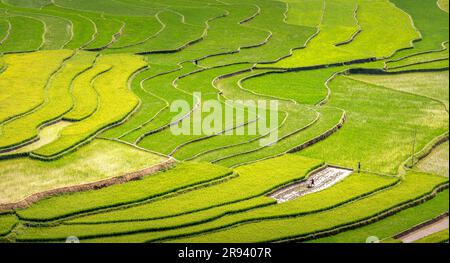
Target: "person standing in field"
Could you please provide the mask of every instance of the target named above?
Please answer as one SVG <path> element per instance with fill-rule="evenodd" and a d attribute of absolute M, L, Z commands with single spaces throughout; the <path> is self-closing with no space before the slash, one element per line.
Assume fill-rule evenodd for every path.
<path fill-rule="evenodd" d="M 315 186 L 315 182 L 314 177 L 313 180 L 312 178 L 309 186 L 309 188 L 313 188 Z"/>

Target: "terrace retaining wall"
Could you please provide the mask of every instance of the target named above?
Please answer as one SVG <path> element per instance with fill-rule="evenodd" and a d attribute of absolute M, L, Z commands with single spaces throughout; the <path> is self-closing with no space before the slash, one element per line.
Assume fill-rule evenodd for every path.
<path fill-rule="evenodd" d="M 27 208 L 32 204 L 46 198 L 64 194 L 100 189 L 114 185 L 121 184 L 125 183 L 130 181 L 137 180 L 145 176 L 156 173 L 162 170 L 167 169 L 173 166 L 176 162 L 172 157 L 170 159 L 164 162 L 139 171 L 133 172 L 120 176 L 102 180 L 100 181 L 78 185 L 59 188 L 38 193 L 33 194 L 18 202 L 4 204 L 0 204 L 0 211 L 5 211 L 10 210 Z"/>
<path fill-rule="evenodd" d="M 399 239 L 419 230 L 422 228 L 429 226 L 449 216 L 449 212 L 447 212 L 443 214 L 426 222 L 420 224 L 413 227 L 394 236 L 395 239 Z"/>

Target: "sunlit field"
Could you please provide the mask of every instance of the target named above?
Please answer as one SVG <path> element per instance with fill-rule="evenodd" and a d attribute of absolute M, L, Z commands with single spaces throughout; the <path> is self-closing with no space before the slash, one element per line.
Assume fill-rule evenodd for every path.
<path fill-rule="evenodd" d="M 448 243 L 448 228 L 431 231 L 425 226 L 448 219 L 449 155 L 449 0 L 102 0 L 0 0 L 0 242 L 64 242 L 73 235 L 83 243 L 251 243 L 264 242 L 365 243 L 369 236 L 390 243 Z M 418 234 L 414 240 L 404 233 Z"/>

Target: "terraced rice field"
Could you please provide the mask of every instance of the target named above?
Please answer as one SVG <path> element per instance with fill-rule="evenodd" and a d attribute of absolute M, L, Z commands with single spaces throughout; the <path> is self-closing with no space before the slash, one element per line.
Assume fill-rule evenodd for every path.
<path fill-rule="evenodd" d="M 449 42 L 448 0 L 113 0 L 0 0 L 0 242 L 65 242 L 68 236 L 76 236 L 82 242 L 167 242 L 171 243 L 210 242 L 309 242 L 313 243 L 366 242 L 367 237 L 376 236 L 383 242 L 396 242 L 399 234 L 448 212 Z M 420 238 L 418 242 L 435 243 L 448 241 L 448 229 Z"/>

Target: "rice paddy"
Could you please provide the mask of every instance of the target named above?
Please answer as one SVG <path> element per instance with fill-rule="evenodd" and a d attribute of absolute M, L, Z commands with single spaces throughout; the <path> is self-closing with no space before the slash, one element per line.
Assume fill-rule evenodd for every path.
<path fill-rule="evenodd" d="M 76 236 L 83 242 L 195 242 L 277 242 L 291 241 L 319 243 L 364 242 L 368 236 L 377 236 L 384 242 L 398 242 L 396 235 L 448 212 L 448 135 L 449 117 L 448 40 L 448 0 L 197 0 L 193 1 L 163 0 L 0 0 L 0 242 L 64 242 L 68 236 Z M 352 173 L 314 192 L 314 177 L 329 165 Z M 270 195 L 285 187 L 308 186 L 313 188 L 309 194 L 278 203 Z M 434 233 L 417 241 L 428 243 L 449 241 L 448 230 Z M 176 133 L 182 127 L 188 132 Z"/>

